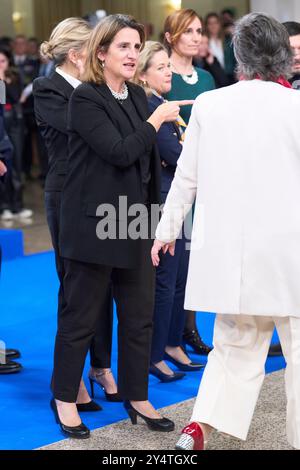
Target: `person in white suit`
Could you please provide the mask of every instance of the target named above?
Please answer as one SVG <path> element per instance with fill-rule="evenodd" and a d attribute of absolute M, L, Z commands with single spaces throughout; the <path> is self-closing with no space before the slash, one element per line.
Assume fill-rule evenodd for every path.
<path fill-rule="evenodd" d="M 188 278 L 185 301 L 185 309 L 217 312 L 214 333 L 214 349 L 209 355 L 190 423 L 182 432 L 176 448 L 198 450 L 203 449 L 212 429 L 246 440 L 257 399 L 264 379 L 266 359 L 275 324 L 279 335 L 287 365 L 285 376 L 287 397 L 287 438 L 293 447 L 300 449 L 300 169 L 300 94 L 289 88 L 287 80 L 291 69 L 292 57 L 288 35 L 284 27 L 273 18 L 263 14 L 253 13 L 242 18 L 237 25 L 233 40 L 241 81 L 229 87 L 205 93 L 196 99 L 174 180 L 165 205 L 152 250 L 153 265 L 158 265 L 160 250 L 174 252 L 174 242 L 178 236 L 187 212 L 195 200 L 195 210 Z"/>

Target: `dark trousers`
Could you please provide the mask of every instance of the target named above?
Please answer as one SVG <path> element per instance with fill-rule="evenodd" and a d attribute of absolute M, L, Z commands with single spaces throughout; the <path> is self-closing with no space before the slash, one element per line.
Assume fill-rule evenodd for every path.
<path fill-rule="evenodd" d="M 24 138 L 24 132 L 23 121 L 20 119 L 6 119 L 5 122 L 7 133 L 13 146 L 13 152 L 11 165 L 8 167 L 8 171 L 5 180 L 3 200 L 4 200 L 3 208 L 9 209 L 13 212 L 19 212 L 23 207 L 23 195 L 22 172 L 23 146 Z"/>
<path fill-rule="evenodd" d="M 112 333 L 113 325 L 113 306 L 112 291 L 109 287 L 103 306 L 103 323 L 96 328 L 96 333 L 91 343 L 90 354 L 91 362 L 91 366 L 97 368 L 110 368 L 111 364 Z M 55 253 L 56 268 L 60 284 L 59 286 L 58 301 L 58 319 L 60 316 L 62 311 L 66 306 L 64 295 L 63 282 L 65 273 L 64 264 L 64 260 L 60 256 L 58 243 L 59 237 L 61 196 L 61 192 L 47 191 L 45 194 L 45 201 L 47 220 Z"/>
<path fill-rule="evenodd" d="M 148 375 L 152 334 L 152 319 L 153 315 L 155 272 L 151 262 L 150 253 L 152 240 L 145 240 L 142 244 L 141 262 L 139 267 L 135 269 L 122 269 L 64 259 L 64 295 L 66 303 L 59 318 L 58 330 L 56 338 L 54 368 L 52 387 L 55 398 L 67 402 L 75 402 L 87 352 L 95 333 L 97 326 L 105 323 L 103 316 L 105 311 L 104 307 L 111 280 L 113 285 L 113 295 L 117 306 L 118 322 L 118 389 L 124 399 L 139 401 L 148 400 Z"/>
<path fill-rule="evenodd" d="M 176 347 L 181 345 L 185 321 L 184 301 L 189 259 L 189 252 L 186 248 L 187 239 L 184 236 L 176 241 L 175 256 L 173 257 L 168 253 L 161 256 L 161 260 L 156 272 L 156 284 L 153 334 L 151 358 L 151 363 L 157 363 L 163 360 L 166 345 Z"/>

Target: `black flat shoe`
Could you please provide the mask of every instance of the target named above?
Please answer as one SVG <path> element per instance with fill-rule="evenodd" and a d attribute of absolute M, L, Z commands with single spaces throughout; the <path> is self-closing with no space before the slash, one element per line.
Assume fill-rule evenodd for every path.
<path fill-rule="evenodd" d="M 60 420 L 57 409 L 56 403 L 54 398 L 52 398 L 50 404 L 51 408 L 54 414 L 56 422 L 60 425 L 61 430 L 64 435 L 69 438 L 82 439 L 86 439 L 90 437 L 90 431 L 82 422 L 79 426 L 71 427 L 64 425 Z"/>
<path fill-rule="evenodd" d="M 204 343 L 201 338 L 197 330 L 193 330 L 191 331 L 185 332 L 183 335 L 183 341 L 184 345 L 188 345 L 189 346 L 193 349 L 194 353 L 202 355 L 208 355 L 209 353 L 213 348 L 212 348 Z"/>
<path fill-rule="evenodd" d="M 9 360 L 13 359 L 17 359 L 21 357 L 21 352 L 15 349 L 6 349 L 5 351 L 6 359 Z"/>
<path fill-rule="evenodd" d="M 121 396 L 118 392 L 116 393 L 107 393 L 103 385 L 97 380 L 97 376 L 99 378 L 104 375 L 110 374 L 112 373 L 111 371 L 107 371 L 107 372 L 100 373 L 95 375 L 96 376 L 89 375 L 89 379 L 91 392 L 91 397 L 93 398 L 95 397 L 94 388 L 94 384 L 97 384 L 104 392 L 107 401 L 112 402 L 123 402 L 123 400 Z"/>
<path fill-rule="evenodd" d="M 133 408 L 130 402 L 127 399 L 124 403 L 124 407 L 128 414 L 133 425 L 137 425 L 137 416 L 143 419 L 146 423 L 149 429 L 154 431 L 165 432 L 170 432 L 174 430 L 175 426 L 174 422 L 166 418 L 162 418 L 156 419 L 150 418 L 143 415 Z"/>
<path fill-rule="evenodd" d="M 76 405 L 78 412 L 95 412 L 103 410 L 103 408 L 98 404 L 92 400 L 90 402 L 82 404 L 76 404 Z"/>
<path fill-rule="evenodd" d="M 17 373 L 21 371 L 22 371 L 22 365 L 13 361 L 9 361 L 4 364 L 0 364 L 0 375 L 10 374 Z"/>
<path fill-rule="evenodd" d="M 187 372 L 194 371 L 198 371 L 205 367 L 205 365 L 203 364 L 196 363 L 192 362 L 189 364 L 184 364 L 178 361 L 165 352 L 164 359 L 174 364 L 179 370 Z"/>
<path fill-rule="evenodd" d="M 272 344 L 269 349 L 268 356 L 282 356 L 283 354 L 282 350 L 281 345 L 280 343 L 275 343 L 277 344 Z"/>
<path fill-rule="evenodd" d="M 157 378 L 162 382 L 168 383 L 182 379 L 186 374 L 182 372 L 175 372 L 171 375 L 163 372 L 157 367 L 153 364 L 151 364 L 149 369 L 149 373 Z"/>

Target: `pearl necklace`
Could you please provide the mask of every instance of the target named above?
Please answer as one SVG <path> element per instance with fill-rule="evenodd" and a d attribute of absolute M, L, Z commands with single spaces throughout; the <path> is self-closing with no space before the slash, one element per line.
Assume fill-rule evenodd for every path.
<path fill-rule="evenodd" d="M 128 97 L 128 88 L 126 84 L 124 82 L 123 89 L 120 93 L 116 92 L 112 89 L 111 88 L 107 83 L 107 85 L 114 98 L 120 101 L 126 100 Z"/>
<path fill-rule="evenodd" d="M 172 65 L 176 72 L 180 74 L 180 75 L 185 82 L 190 85 L 193 85 L 197 83 L 199 78 L 196 70 L 193 66 L 193 71 L 191 75 L 187 74 L 183 74 L 179 73 L 174 65 L 173 63 Z"/>

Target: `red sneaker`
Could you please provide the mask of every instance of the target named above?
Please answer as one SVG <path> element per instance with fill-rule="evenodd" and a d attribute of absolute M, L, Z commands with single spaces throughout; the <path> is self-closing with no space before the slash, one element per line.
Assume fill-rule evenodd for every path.
<path fill-rule="evenodd" d="M 204 450 L 204 438 L 202 430 L 199 424 L 195 422 L 192 422 L 183 429 L 181 436 L 176 445 L 175 448 L 179 450 Z"/>

